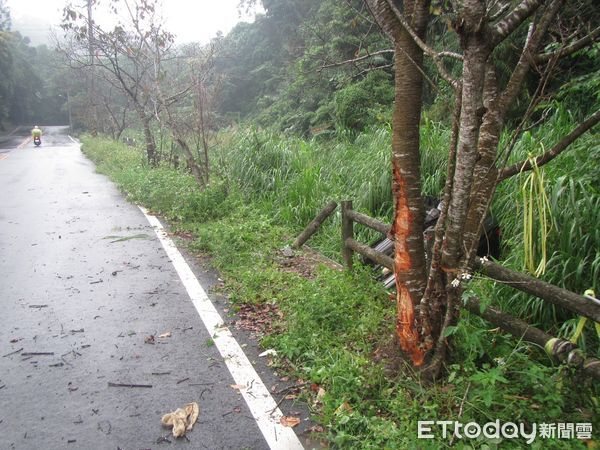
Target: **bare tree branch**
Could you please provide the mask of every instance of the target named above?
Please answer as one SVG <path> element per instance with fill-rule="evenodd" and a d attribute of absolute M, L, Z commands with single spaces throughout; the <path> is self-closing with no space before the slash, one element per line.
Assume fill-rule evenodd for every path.
<path fill-rule="evenodd" d="M 379 55 L 386 54 L 393 54 L 395 53 L 394 49 L 387 49 L 378 51 L 359 57 L 347 60 L 329 64 L 323 65 L 316 71 L 320 73 L 323 69 L 345 65 L 354 63 L 362 61 Z"/>
<path fill-rule="evenodd" d="M 547 1 L 545 0 L 522 0 L 516 7 L 501 20 L 491 27 L 492 39 L 491 44 L 493 48 L 508 36 L 522 23 L 542 5 Z"/>
<path fill-rule="evenodd" d="M 356 79 L 360 78 L 365 74 L 372 71 L 377 70 L 388 69 L 394 67 L 394 64 L 385 64 L 387 65 L 375 66 L 369 67 L 364 69 L 352 77 L 352 79 Z"/>
<path fill-rule="evenodd" d="M 547 7 L 537 22 L 533 21 L 530 25 L 526 41 L 523 47 L 518 63 L 513 71 L 504 91 L 501 96 L 500 107 L 501 114 L 504 114 L 517 95 L 521 88 L 526 76 L 529 71 L 533 56 L 537 50 L 551 23 L 563 4 L 565 0 L 553 0 L 551 4 Z"/>
<path fill-rule="evenodd" d="M 416 44 L 420 47 L 423 52 L 432 58 L 441 76 L 445 80 L 456 90 L 460 87 L 460 82 L 451 76 L 441 60 L 441 58 L 446 57 L 457 59 L 462 61 L 463 59 L 462 55 L 454 52 L 445 51 L 441 52 L 437 52 L 426 44 L 414 31 L 405 18 L 401 11 L 396 6 L 393 1 L 387 0 L 389 6 L 396 16 L 398 20 L 411 37 Z"/>
<path fill-rule="evenodd" d="M 556 144 L 548 151 L 540 155 L 535 158 L 535 164 L 539 167 L 549 162 L 566 150 L 570 145 L 582 135 L 600 122 L 600 109 L 574 129 L 560 141 Z M 530 160 L 526 160 L 505 168 L 503 169 L 498 177 L 498 183 L 521 172 L 528 171 L 533 169 L 533 165 Z"/>
<path fill-rule="evenodd" d="M 562 58 L 572 54 L 577 51 L 582 49 L 587 46 L 597 41 L 600 36 L 600 27 L 598 27 L 582 38 L 562 48 L 555 51 L 540 54 L 536 55 L 534 59 L 535 63 L 543 63 L 547 62 L 551 59 L 556 58 Z"/>

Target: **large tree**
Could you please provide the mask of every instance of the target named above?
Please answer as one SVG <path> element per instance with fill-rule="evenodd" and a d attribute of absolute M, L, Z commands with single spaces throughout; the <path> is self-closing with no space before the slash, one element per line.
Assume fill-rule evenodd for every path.
<path fill-rule="evenodd" d="M 397 296 L 397 334 L 401 348 L 427 376 L 436 377 L 446 354 L 445 330 L 457 320 L 465 280 L 469 279 L 483 223 L 498 184 L 513 175 L 547 163 L 567 148 L 574 140 L 597 124 L 600 119 L 600 111 L 593 112 L 577 127 L 533 160 L 506 165 L 511 149 L 500 149 L 499 143 L 512 106 L 528 85 L 531 75 L 538 82 L 517 129 L 518 133 L 530 118 L 543 93 L 552 70 L 560 59 L 570 55 L 598 39 L 599 29 L 577 7 L 564 0 L 544 0 L 496 1 L 475 0 L 432 2 L 428 0 L 365 0 L 375 18 L 395 45 L 395 103 L 393 115 L 392 167 L 395 210 L 391 234 L 395 241 L 395 265 Z M 443 195 L 443 208 L 435 230 L 435 239 L 431 255 L 427 255 L 423 240 L 423 204 L 421 189 L 419 129 L 425 72 L 423 58 L 431 57 L 439 74 L 454 91 L 454 106 L 452 139 L 449 143 L 447 179 Z M 432 26 L 432 10 L 448 22 L 451 32 L 456 35 L 457 48 L 442 48 L 438 34 L 427 32 Z M 499 50 L 509 38 L 512 46 L 518 48 L 518 56 L 508 74 L 500 74 L 497 68 Z"/>

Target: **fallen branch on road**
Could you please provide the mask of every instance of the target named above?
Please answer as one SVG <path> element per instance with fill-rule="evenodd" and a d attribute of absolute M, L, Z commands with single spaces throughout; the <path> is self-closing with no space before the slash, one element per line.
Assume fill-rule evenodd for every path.
<path fill-rule="evenodd" d="M 22 348 L 19 349 L 14 351 L 10 353 L 3 355 L 3 357 L 6 357 L 17 353 L 22 351 L 24 349 Z"/>
<path fill-rule="evenodd" d="M 152 388 L 153 386 L 154 385 L 142 384 L 136 384 L 116 383 L 108 382 L 108 386 L 111 387 L 118 387 L 137 388 Z"/>

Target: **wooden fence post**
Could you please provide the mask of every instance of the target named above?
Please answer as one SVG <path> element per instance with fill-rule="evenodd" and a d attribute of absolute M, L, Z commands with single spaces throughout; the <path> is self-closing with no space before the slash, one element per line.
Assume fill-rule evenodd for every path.
<path fill-rule="evenodd" d="M 354 235 L 353 230 L 353 221 L 351 217 L 349 217 L 348 211 L 352 211 L 352 201 L 341 201 L 342 225 L 342 254 L 345 264 L 348 269 L 352 269 L 353 251 L 346 244 L 346 239 L 353 239 Z"/>
<path fill-rule="evenodd" d="M 333 213 L 337 207 L 337 203 L 334 201 L 330 201 L 319 213 L 315 218 L 303 231 L 297 238 L 292 245 L 292 248 L 300 248 L 319 228 L 325 219 Z"/>

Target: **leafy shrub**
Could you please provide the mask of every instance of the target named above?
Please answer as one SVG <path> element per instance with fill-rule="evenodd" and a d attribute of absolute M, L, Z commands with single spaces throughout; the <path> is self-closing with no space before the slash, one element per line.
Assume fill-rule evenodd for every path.
<path fill-rule="evenodd" d="M 217 179 L 204 190 L 200 190 L 192 175 L 173 168 L 163 166 L 153 169 L 143 162 L 144 157 L 140 150 L 108 139 L 84 137 L 82 151 L 96 163 L 98 172 L 110 174 L 132 201 L 143 204 L 170 219 L 178 221 L 205 220 L 221 217 L 229 212 L 235 201 L 235 196 L 228 196 L 229 192 L 226 182 Z"/>
<path fill-rule="evenodd" d="M 334 97 L 334 109 L 337 122 L 343 128 L 359 131 L 365 129 L 368 125 L 372 125 L 385 120 L 385 111 L 393 101 L 394 97 L 394 91 L 387 74 L 382 71 L 372 71 L 363 80 L 349 85 L 337 92 Z"/>

